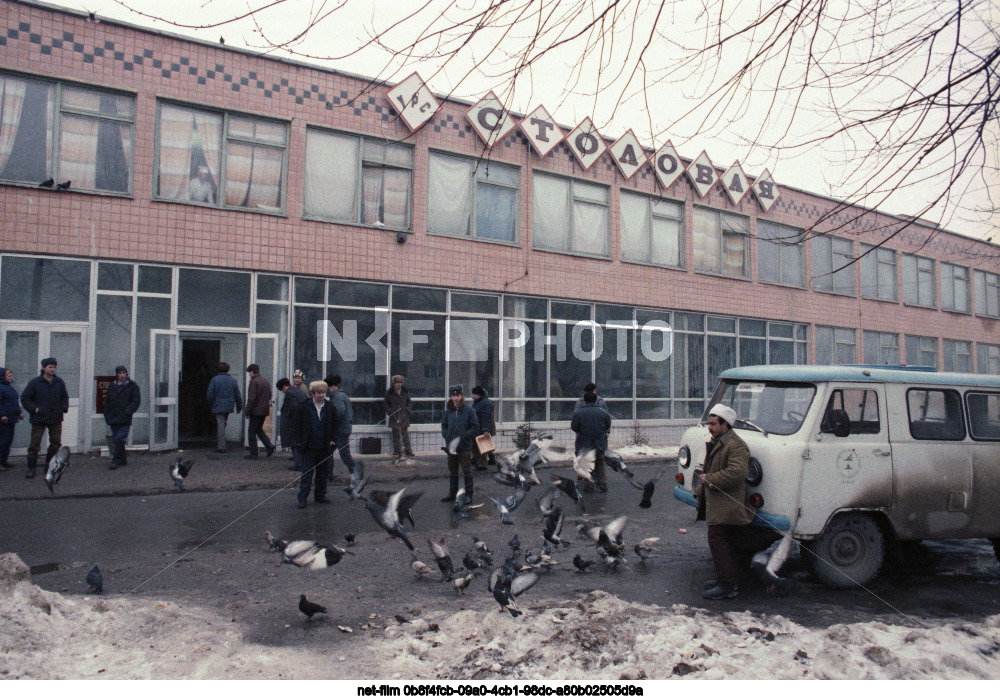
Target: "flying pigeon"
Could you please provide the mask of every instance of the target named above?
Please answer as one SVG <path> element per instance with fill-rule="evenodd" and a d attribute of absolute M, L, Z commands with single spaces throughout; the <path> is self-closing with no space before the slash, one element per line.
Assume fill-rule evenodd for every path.
<path fill-rule="evenodd" d="M 359 480 L 352 476 L 351 483 L 348 485 L 343 487 L 343 491 L 348 495 L 350 501 L 360 498 L 363 491 L 371 476 L 370 473 Z"/>
<path fill-rule="evenodd" d="M 411 554 L 412 560 L 411 567 L 418 577 L 428 576 L 434 574 L 433 569 L 423 562 L 417 559 L 416 554 Z"/>
<path fill-rule="evenodd" d="M 591 528 L 586 528 L 581 524 L 580 531 L 594 541 L 597 545 L 598 553 L 605 558 L 605 562 L 609 564 L 611 560 L 624 562 L 623 552 L 624 542 L 621 534 L 628 520 L 628 516 L 620 516 L 603 527 L 596 526 Z"/>
<path fill-rule="evenodd" d="M 300 595 L 299 609 L 310 621 L 315 614 L 325 614 L 329 611 L 323 606 L 309 601 L 304 594 Z"/>
<path fill-rule="evenodd" d="M 545 541 L 557 546 L 561 544 L 565 547 L 570 546 L 569 543 L 561 538 L 561 535 L 564 519 L 562 508 L 557 506 L 545 519 L 545 525 L 543 531 L 543 537 Z"/>
<path fill-rule="evenodd" d="M 446 446 L 440 447 L 446 454 L 453 455 L 458 455 L 458 446 L 462 437 L 454 437 Z"/>
<path fill-rule="evenodd" d="M 269 531 L 265 531 L 264 540 L 271 550 L 284 551 L 288 543 L 285 541 L 274 537 Z"/>
<path fill-rule="evenodd" d="M 314 541 L 299 540 L 288 543 L 282 551 L 282 563 L 293 565 L 311 570 L 321 570 L 337 564 L 345 554 L 354 554 L 342 548 L 332 545 L 321 545 Z"/>
<path fill-rule="evenodd" d="M 463 486 L 457 493 L 452 507 L 453 513 L 452 521 L 454 525 L 460 521 L 471 517 L 470 511 L 483 507 L 483 503 L 472 505 L 471 498 L 466 493 Z"/>
<path fill-rule="evenodd" d="M 93 568 L 88 573 L 86 577 L 86 582 L 89 587 L 90 592 L 99 594 L 103 592 L 103 578 L 98 566 L 95 564 Z"/>
<path fill-rule="evenodd" d="M 563 477 L 552 475 L 552 482 L 557 488 L 567 494 L 580 508 L 582 513 L 584 509 L 582 496 L 576 486 L 575 481 Z"/>
<path fill-rule="evenodd" d="M 626 478 L 630 480 L 634 478 L 634 472 L 627 467 L 619 454 L 613 450 L 605 450 L 604 460 L 605 464 L 615 472 L 623 474 Z"/>
<path fill-rule="evenodd" d="M 405 517 L 413 523 L 409 508 L 421 497 L 422 492 L 406 495 L 406 486 L 396 493 L 386 496 L 389 492 L 378 491 L 372 492 L 372 500 L 362 497 L 360 498 L 377 524 L 382 527 L 390 536 L 400 538 L 410 551 L 415 551 L 415 548 L 406 536 L 400 521 Z"/>
<path fill-rule="evenodd" d="M 650 537 L 641 541 L 634 546 L 634 551 L 640 558 L 642 564 L 645 564 L 646 560 L 656 553 L 654 546 L 660 539 L 659 537 Z"/>
<path fill-rule="evenodd" d="M 595 565 L 596 562 L 588 560 L 584 560 L 578 552 L 574 557 L 573 561 L 573 565 L 578 569 L 580 573 L 586 573 L 587 568 L 590 566 Z"/>
<path fill-rule="evenodd" d="M 433 555 L 442 575 L 442 581 L 450 581 L 454 579 L 455 569 L 453 563 L 450 557 L 450 553 L 443 539 L 438 543 L 428 538 L 428 545 L 429 543 Z"/>
<path fill-rule="evenodd" d="M 539 579 L 539 575 L 535 573 L 524 573 L 512 579 L 502 577 L 493 588 L 493 596 L 503 610 L 508 611 L 515 618 L 524 613 L 516 607 L 515 597 L 532 587 Z"/>
<path fill-rule="evenodd" d="M 499 473 L 505 478 L 500 482 L 509 485 L 520 485 L 525 490 L 529 489 L 531 484 L 541 484 L 534 469 L 540 464 L 548 464 L 550 460 L 563 459 L 567 453 L 564 447 L 553 446 L 554 439 L 551 434 L 546 434 L 535 439 L 523 450 L 498 458 L 498 465 Z"/>
<path fill-rule="evenodd" d="M 647 509 L 651 507 L 651 500 L 655 487 L 656 482 L 666 473 L 666 468 L 660 470 L 655 477 L 641 484 L 631 477 L 628 478 L 629 483 L 634 487 L 642 491 L 642 498 L 639 504 L 640 508 Z"/>
<path fill-rule="evenodd" d="M 501 500 L 491 496 L 490 499 L 494 504 L 501 517 L 501 522 L 506 525 L 513 525 L 513 522 L 510 517 L 510 511 L 503 500 Z"/>
<path fill-rule="evenodd" d="M 596 462 L 596 450 L 590 449 L 588 450 L 579 452 L 574 456 L 573 463 L 573 469 L 575 473 L 587 483 L 593 484 L 593 473 Z"/>
<path fill-rule="evenodd" d="M 49 462 L 47 472 L 45 478 L 45 482 L 51 493 L 54 493 L 53 486 L 58 483 L 65 468 L 69 465 L 70 457 L 70 448 L 64 445 L 57 452 Z"/>
<path fill-rule="evenodd" d="M 792 592 L 796 587 L 797 583 L 794 579 L 781 577 L 778 573 L 790 554 L 793 540 L 790 536 L 785 535 L 776 544 L 755 554 L 751 563 L 751 569 L 764 585 L 767 593 L 782 597 Z"/>
<path fill-rule="evenodd" d="M 549 515 L 553 512 L 555 502 L 557 499 L 560 491 L 557 487 L 551 486 L 540 498 L 536 498 L 536 502 L 540 512 L 544 517 Z"/>
<path fill-rule="evenodd" d="M 189 473 L 195 461 L 196 460 L 182 460 L 179 456 L 176 461 L 169 466 L 170 475 L 175 485 L 180 492 L 184 492 L 183 482 Z"/>

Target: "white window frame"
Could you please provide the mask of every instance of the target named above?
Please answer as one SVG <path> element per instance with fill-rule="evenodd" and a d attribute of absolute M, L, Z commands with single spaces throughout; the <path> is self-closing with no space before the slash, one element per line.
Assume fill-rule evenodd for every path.
<path fill-rule="evenodd" d="M 942 344 L 943 366 L 943 370 L 947 372 L 953 372 L 972 373 L 973 367 L 972 342 L 966 341 L 947 339 L 943 339 Z M 965 359 L 960 367 L 958 361 L 960 357 Z"/>
<path fill-rule="evenodd" d="M 941 276 L 941 306 L 942 310 L 958 313 L 970 313 L 970 281 L 969 268 L 949 263 L 940 262 Z"/>
<path fill-rule="evenodd" d="M 982 374 L 991 374 L 1000 375 L 1000 344 L 977 343 L 977 373 Z"/>
<path fill-rule="evenodd" d="M 937 308 L 936 297 L 936 276 L 933 259 L 911 254 L 902 254 L 903 278 L 903 301 L 905 305 L 926 308 Z M 924 302 L 920 301 L 929 297 L 929 301 Z"/>
<path fill-rule="evenodd" d="M 538 250 L 606 259 L 610 258 L 610 187 L 603 183 L 575 179 L 540 171 L 533 172 L 532 209 L 533 233 L 532 247 Z M 564 221 L 567 244 L 565 248 L 537 243 L 537 233 L 540 228 L 540 218 L 546 210 L 546 203 L 541 201 L 536 185 L 546 180 L 556 180 L 568 183 L 566 207 L 568 214 Z M 575 231 L 574 221 L 576 217 L 574 212 L 577 205 L 602 207 L 605 211 L 605 219 L 606 227 L 603 233 L 603 251 L 599 253 L 577 248 L 576 242 L 579 232 Z M 604 201 L 586 195 L 586 188 L 599 188 L 605 192 Z"/>
<path fill-rule="evenodd" d="M 832 364 L 838 365 L 847 364 L 853 364 L 857 362 L 857 338 L 855 329 L 823 326 L 816 325 L 814 333 L 815 345 L 817 353 L 822 343 L 823 347 L 829 347 L 831 351 Z M 840 353 L 850 347 L 850 358 L 841 362 Z M 820 364 L 819 357 L 816 363 Z"/>
<path fill-rule="evenodd" d="M 861 292 L 863 298 L 894 302 L 898 302 L 898 281 L 896 257 L 896 251 L 880 246 L 861 244 Z M 891 283 L 881 284 L 882 277 L 880 273 L 885 270 L 891 270 Z"/>
<path fill-rule="evenodd" d="M 907 365 L 926 366 L 938 367 L 938 338 L 906 334 L 905 337 L 905 361 Z M 933 362 L 929 361 L 932 355 Z"/>
<path fill-rule="evenodd" d="M 443 151 L 430 150 L 428 157 L 428 171 L 430 172 L 434 158 L 440 158 L 466 162 L 469 166 L 469 177 L 472 182 L 469 193 L 468 212 L 468 221 L 464 235 L 435 229 L 435 222 L 432 212 L 432 178 L 428 176 L 427 187 L 428 204 L 426 219 L 426 229 L 429 234 L 439 235 L 512 245 L 518 245 L 520 238 L 520 167 L 511 164 L 472 158 Z M 491 187 L 515 192 L 515 201 L 513 212 L 514 237 L 512 241 L 498 238 L 479 236 L 477 230 L 479 204 L 480 186 Z M 516 175 L 516 185 L 489 178 L 491 172 L 508 171 Z"/>
<path fill-rule="evenodd" d="M 974 281 L 976 304 L 976 315 L 989 318 L 1000 318 L 1000 274 L 978 270 L 974 270 Z"/>
<path fill-rule="evenodd" d="M 812 239 L 813 275 L 812 282 L 814 291 L 852 297 L 856 296 L 856 278 L 854 264 L 855 260 L 853 242 L 848 239 L 822 234 Z M 845 283 L 850 280 L 850 291 L 844 291 Z M 817 261 L 822 261 L 821 266 Z"/>
<path fill-rule="evenodd" d="M 695 271 L 731 277 L 729 269 L 723 269 L 723 259 L 725 255 L 725 243 L 727 236 L 736 236 L 743 238 L 743 257 L 740 274 L 736 277 L 742 279 L 750 279 L 749 261 L 750 253 L 749 233 L 750 219 L 744 215 L 710 209 L 703 207 L 695 207 L 692 227 L 693 231 L 692 238 L 695 251 Z M 713 238 L 715 249 L 717 253 L 712 267 L 698 264 L 699 258 L 698 252 L 699 239 Z M 701 231 L 698 227 L 699 216 L 714 216 L 713 231 Z M 737 220 L 744 222 L 744 229 L 740 229 L 737 224 Z"/>
<path fill-rule="evenodd" d="M 674 269 L 684 269 L 684 203 L 660 198 L 653 195 L 621 189 L 619 195 L 621 232 L 622 242 L 622 261 L 625 262 L 659 266 Z M 625 202 L 626 197 L 642 200 L 645 210 L 644 231 L 639 234 L 646 239 L 646 255 L 642 257 L 629 256 L 625 252 L 625 240 L 632 232 L 626 231 Z M 671 263 L 653 259 L 653 238 L 656 233 L 656 221 L 676 223 L 677 237 L 675 243 L 677 254 L 676 262 Z M 679 208 L 679 215 L 672 215 L 663 211 L 657 211 L 657 205 L 667 205 Z"/>
<path fill-rule="evenodd" d="M 779 223 L 757 219 L 758 268 L 758 281 L 800 288 L 805 288 L 805 270 L 803 232 L 799 229 Z M 764 257 L 762 251 L 772 246 L 776 249 L 777 271 L 777 279 L 772 279 L 765 276 L 761 261 Z M 790 250 L 794 250 L 796 258 L 794 265 L 797 269 L 788 274 L 782 253 Z M 773 235 L 765 234 L 765 230 L 773 228 Z M 793 273 L 796 279 L 790 279 Z"/>
<path fill-rule="evenodd" d="M 865 364 L 891 365 L 898 365 L 900 360 L 899 334 L 895 333 L 865 330 L 863 334 L 863 356 Z M 884 362 L 885 354 L 888 351 L 892 352 L 895 358 L 894 362 Z"/>

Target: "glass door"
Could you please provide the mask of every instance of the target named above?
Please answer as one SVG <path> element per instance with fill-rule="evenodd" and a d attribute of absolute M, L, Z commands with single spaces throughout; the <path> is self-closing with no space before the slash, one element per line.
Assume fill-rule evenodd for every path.
<path fill-rule="evenodd" d="M 178 335 L 177 331 L 155 330 L 151 331 L 150 362 L 150 423 L 149 448 L 151 452 L 176 449 L 178 445 L 178 432 L 177 419 L 179 364 L 178 359 Z"/>
<path fill-rule="evenodd" d="M 279 422 L 276 407 L 277 391 L 274 387 L 276 380 L 278 349 L 278 335 L 254 333 L 248 337 L 249 344 L 248 355 L 250 359 L 248 364 L 257 364 L 260 368 L 260 375 L 272 386 L 272 396 L 270 413 L 264 424 L 263 428 L 274 444 L 276 440 L 276 430 Z M 248 383 L 248 375 L 244 374 Z"/>

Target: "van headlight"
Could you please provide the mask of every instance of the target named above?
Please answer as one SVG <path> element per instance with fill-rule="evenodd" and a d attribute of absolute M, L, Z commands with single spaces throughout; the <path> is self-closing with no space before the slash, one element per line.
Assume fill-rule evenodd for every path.
<path fill-rule="evenodd" d="M 691 460 L 691 454 L 689 448 L 685 445 L 680 448 L 677 457 L 679 465 L 683 468 L 689 467 Z"/>
<path fill-rule="evenodd" d="M 756 458 L 751 457 L 749 461 L 748 472 L 746 479 L 746 483 L 750 486 L 756 487 L 761 483 L 763 476 L 762 466 Z"/>

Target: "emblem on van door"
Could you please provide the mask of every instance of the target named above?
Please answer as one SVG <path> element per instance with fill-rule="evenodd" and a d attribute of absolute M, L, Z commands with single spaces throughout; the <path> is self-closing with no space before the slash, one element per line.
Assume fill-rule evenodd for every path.
<path fill-rule="evenodd" d="M 861 469 L 861 461 L 856 449 L 849 449 L 839 452 L 837 459 L 837 468 L 846 479 L 853 479 Z"/>

